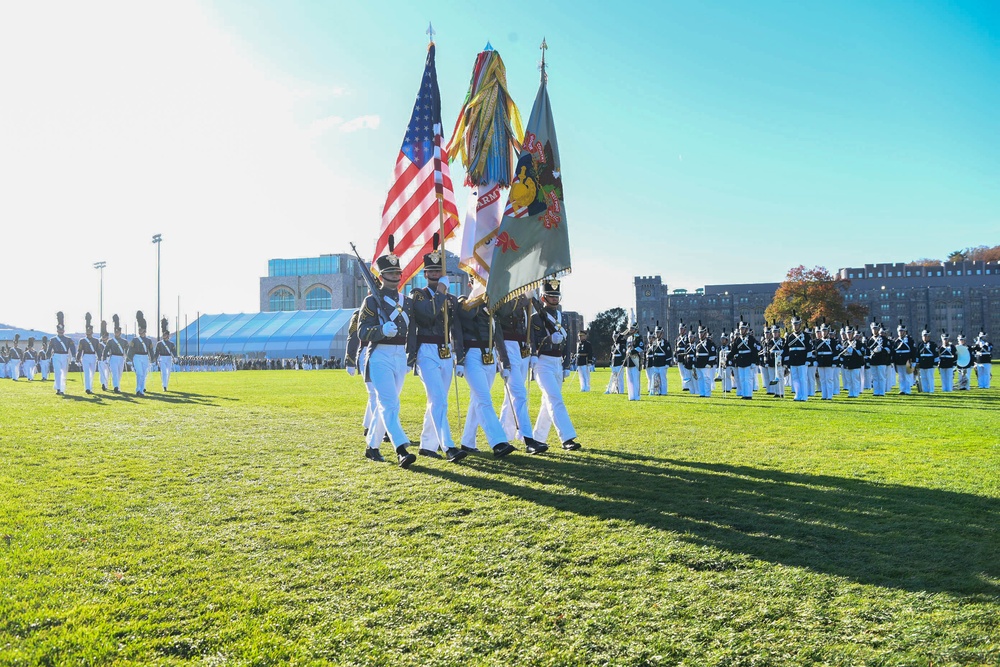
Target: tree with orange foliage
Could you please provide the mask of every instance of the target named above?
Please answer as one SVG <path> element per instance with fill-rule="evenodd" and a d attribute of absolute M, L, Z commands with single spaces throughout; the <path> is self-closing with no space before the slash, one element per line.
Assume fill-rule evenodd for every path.
<path fill-rule="evenodd" d="M 789 270 L 764 314 L 766 321 L 788 323 L 794 312 L 806 322 L 816 324 L 824 320 L 831 325 L 853 322 L 859 324 L 865 321 L 869 315 L 867 309 L 859 304 L 846 304 L 844 295 L 850 284 L 850 280 L 834 278 L 824 266 L 807 269 L 803 264 Z"/>

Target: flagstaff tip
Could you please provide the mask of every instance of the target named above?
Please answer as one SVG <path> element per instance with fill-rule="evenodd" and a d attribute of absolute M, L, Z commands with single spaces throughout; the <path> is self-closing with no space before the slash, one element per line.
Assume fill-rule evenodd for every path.
<path fill-rule="evenodd" d="M 428 23 L 428 29 L 424 33 L 428 35 L 429 43 L 433 43 L 433 38 L 436 33 L 434 30 L 431 22 Z"/>

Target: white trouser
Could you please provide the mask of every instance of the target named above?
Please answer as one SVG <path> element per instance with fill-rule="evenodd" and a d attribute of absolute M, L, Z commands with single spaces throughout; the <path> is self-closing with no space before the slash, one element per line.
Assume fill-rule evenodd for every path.
<path fill-rule="evenodd" d="M 929 368 L 919 368 L 918 371 L 919 374 L 921 393 L 934 393 L 935 386 L 934 373 L 934 367 Z"/>
<path fill-rule="evenodd" d="M 721 369 L 716 369 L 716 377 L 720 377 L 721 381 L 722 389 L 724 392 L 728 391 L 732 391 L 734 384 L 733 372 L 731 368 L 727 367 Z"/>
<path fill-rule="evenodd" d="M 553 424 L 562 443 L 576 437 L 576 432 L 571 421 L 562 396 L 563 371 L 562 358 L 540 355 L 535 366 L 535 379 L 541 388 L 542 394 L 542 402 L 535 428 L 533 437 L 540 442 L 545 442 Z"/>
<path fill-rule="evenodd" d="M 808 365 L 798 365 L 796 366 L 790 366 L 791 382 L 794 393 L 794 400 L 799 401 L 807 401 L 809 394 L 809 387 L 808 380 L 811 376 L 814 369 Z"/>
<path fill-rule="evenodd" d="M 45 381 L 48 379 L 50 364 L 50 359 L 43 359 L 38 362 L 39 367 L 39 371 L 41 375 L 42 380 Z"/>
<path fill-rule="evenodd" d="M 372 390 L 375 394 L 378 418 L 374 419 L 367 436 L 367 447 L 378 449 L 387 431 L 394 447 L 407 444 L 409 440 L 403 431 L 400 419 L 400 394 L 408 370 L 405 345 L 378 345 L 367 360 Z"/>
<path fill-rule="evenodd" d="M 943 392 L 952 392 L 954 388 L 954 381 L 955 369 L 953 368 L 943 368 L 939 369 L 940 373 L 942 389 Z"/>
<path fill-rule="evenodd" d="M 84 385 L 85 390 L 89 392 L 93 392 L 93 380 L 97 365 L 97 358 L 96 354 L 84 354 L 82 357 L 82 362 Z"/>
<path fill-rule="evenodd" d="M 364 381 L 367 397 L 367 401 L 363 419 L 363 427 L 366 431 L 372 428 L 372 423 L 377 412 L 375 393 L 372 388 L 371 382 Z M 365 377 L 365 366 L 367 359 L 367 346 L 359 348 L 357 359 L 357 370 L 363 381 Z"/>
<path fill-rule="evenodd" d="M 441 359 L 438 353 L 438 344 L 424 343 L 419 346 L 417 353 L 417 362 L 418 374 L 425 388 L 427 399 L 427 406 L 425 411 L 420 448 L 428 450 L 449 449 L 455 447 L 448 421 L 448 394 L 451 384 L 454 365 L 453 358 Z"/>
<path fill-rule="evenodd" d="M 106 388 L 110 383 L 110 365 L 108 359 L 103 359 L 98 362 L 99 375 L 102 386 Z"/>
<path fill-rule="evenodd" d="M 125 356 L 114 355 L 109 357 L 108 363 L 111 376 L 111 383 L 114 389 L 121 390 L 121 380 L 125 366 Z"/>
<path fill-rule="evenodd" d="M 578 366 L 578 372 L 581 392 L 590 392 L 590 366 L 585 364 Z"/>
<path fill-rule="evenodd" d="M 21 359 L 11 358 L 7 363 L 7 367 L 8 377 L 16 381 L 20 376 Z"/>
<path fill-rule="evenodd" d="M 65 393 L 67 375 L 68 373 L 68 363 L 69 361 L 67 353 L 53 353 L 52 360 L 54 376 L 54 387 L 55 391 Z"/>
<path fill-rule="evenodd" d="M 895 367 L 895 371 L 898 377 L 899 387 L 900 394 L 910 394 L 912 385 L 912 374 L 907 372 L 904 364 L 897 364 Z"/>
<path fill-rule="evenodd" d="M 165 392 L 168 388 L 170 375 L 173 369 L 173 364 L 172 357 L 168 356 L 160 356 L 158 359 L 158 364 L 161 376 L 161 382 Z"/>
<path fill-rule="evenodd" d="M 500 419 L 506 434 L 505 441 L 512 442 L 519 438 L 533 437 L 530 416 L 528 410 L 527 389 L 526 385 L 528 369 L 528 359 L 522 358 L 519 343 L 515 341 L 505 341 L 505 345 L 511 365 L 511 374 L 505 384 L 505 399 L 501 408 Z"/>
<path fill-rule="evenodd" d="M 968 390 L 970 387 L 970 368 L 958 368 L 957 390 Z"/>
<path fill-rule="evenodd" d="M 771 384 L 774 379 L 774 369 L 773 365 L 762 365 L 761 367 L 763 378 L 763 383 L 767 394 L 774 394 L 775 385 Z"/>
<path fill-rule="evenodd" d="M 132 362 L 136 380 L 136 389 L 137 393 L 145 393 L 147 376 L 149 371 L 150 361 L 148 355 L 137 355 L 133 357 Z"/>
<path fill-rule="evenodd" d="M 636 401 L 640 399 L 640 376 L 639 367 L 626 367 L 625 371 L 627 388 L 628 390 L 628 400 L 632 401 Z"/>
<path fill-rule="evenodd" d="M 33 359 L 27 359 L 22 362 L 22 367 L 21 371 L 22 375 L 28 379 L 28 380 L 32 380 L 34 376 L 35 360 Z"/>
<path fill-rule="evenodd" d="M 497 373 L 496 363 L 484 364 L 482 357 L 482 350 L 478 348 L 470 348 L 467 352 L 465 360 L 465 378 L 470 390 L 470 398 L 464 430 L 461 439 L 461 444 L 467 447 L 476 448 L 476 430 L 481 426 L 491 449 L 500 443 L 506 441 L 505 433 L 492 402 L 491 389 Z"/>
<path fill-rule="evenodd" d="M 692 380 L 694 384 L 694 388 L 693 392 L 697 395 L 703 397 L 711 397 L 716 369 L 712 367 L 706 367 L 704 368 L 696 368 L 692 369 Z M 698 378 L 693 378 L 696 373 Z"/>
<path fill-rule="evenodd" d="M 667 366 L 661 367 L 652 367 L 647 369 L 647 373 L 649 377 L 649 395 L 667 395 Z M 654 378 L 658 378 L 659 386 L 658 392 L 654 390 L 654 385 L 658 381 Z"/>
<path fill-rule="evenodd" d="M 807 393 L 811 396 L 815 394 L 819 388 L 817 385 L 818 370 L 818 366 L 809 366 L 810 370 L 806 375 L 806 381 Z"/>
<path fill-rule="evenodd" d="M 992 365 L 990 364 L 984 364 L 978 363 L 975 365 L 977 372 L 977 379 L 978 387 L 982 389 L 986 389 L 990 388 Z"/>
<path fill-rule="evenodd" d="M 828 367 L 818 367 L 820 382 L 820 391 L 822 399 L 832 399 L 838 391 L 837 382 L 839 371 L 837 367 L 832 366 Z"/>
<path fill-rule="evenodd" d="M 866 374 L 871 380 L 871 388 L 874 396 L 884 396 L 887 390 L 887 366 L 883 365 L 877 365 L 865 370 Z"/>
<path fill-rule="evenodd" d="M 619 365 L 620 366 L 611 366 L 611 377 L 605 392 L 605 394 L 615 393 L 619 394 L 624 393 L 624 379 L 625 373 L 623 367 Z"/>
<path fill-rule="evenodd" d="M 682 392 L 684 390 L 692 391 L 692 382 L 691 371 L 682 362 L 678 361 L 678 368 L 681 379 Z"/>
<path fill-rule="evenodd" d="M 847 389 L 849 398 L 855 398 L 860 395 L 862 388 L 862 368 L 859 368 L 853 369 L 844 369 L 844 382 Z"/>
<path fill-rule="evenodd" d="M 752 397 L 753 393 L 756 376 L 756 369 L 753 365 L 746 367 L 736 367 L 736 374 L 737 395 L 743 397 Z"/>

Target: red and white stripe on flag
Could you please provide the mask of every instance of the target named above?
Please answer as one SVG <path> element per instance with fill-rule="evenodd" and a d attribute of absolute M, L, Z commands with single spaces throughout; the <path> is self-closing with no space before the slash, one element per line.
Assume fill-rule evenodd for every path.
<path fill-rule="evenodd" d="M 395 253 L 399 256 L 402 269 L 402 285 L 423 268 L 423 255 L 432 251 L 433 234 L 440 231 L 438 199 L 440 194 L 443 204 L 444 226 L 444 239 L 452 237 L 459 224 L 458 213 L 453 186 L 447 162 L 442 160 L 441 135 L 434 136 L 434 158 L 427 161 L 421 169 L 403 151 L 399 152 L 393 175 L 393 181 L 383 210 L 380 234 L 375 247 L 375 259 L 388 251 L 388 235 L 394 235 Z"/>

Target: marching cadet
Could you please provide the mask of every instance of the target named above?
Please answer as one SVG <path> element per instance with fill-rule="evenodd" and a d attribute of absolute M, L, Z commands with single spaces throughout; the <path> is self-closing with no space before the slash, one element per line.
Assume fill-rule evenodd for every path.
<path fill-rule="evenodd" d="M 109 333 L 106 321 L 101 320 L 100 340 L 98 346 L 98 362 L 99 376 L 103 391 L 108 391 L 108 386 L 111 380 L 110 371 L 110 366 L 106 352 L 107 346 L 109 342 Z"/>
<path fill-rule="evenodd" d="M 752 400 L 756 368 L 760 358 L 761 346 L 749 330 L 749 325 L 741 318 L 737 333 L 733 336 L 728 363 L 736 369 L 736 385 L 737 395 L 746 400 Z"/>
<path fill-rule="evenodd" d="M 500 420 L 504 428 L 507 442 L 512 442 L 519 438 L 525 443 L 525 451 L 530 454 L 542 453 L 548 449 L 548 445 L 533 438 L 534 431 L 528 410 L 527 381 L 529 370 L 530 349 L 528 331 L 531 301 L 527 294 L 522 294 L 501 304 L 495 312 L 495 317 L 502 331 L 503 345 L 506 349 L 511 372 L 510 377 L 505 379 L 505 395 L 500 414 Z"/>
<path fill-rule="evenodd" d="M 48 381 L 50 361 L 47 353 L 48 344 L 48 337 L 43 335 L 41 342 L 41 346 L 36 356 L 42 381 Z"/>
<path fill-rule="evenodd" d="M 167 393 L 170 375 L 173 369 L 173 360 L 176 355 L 176 347 L 170 340 L 169 324 L 167 317 L 161 318 L 161 339 L 155 344 L 155 355 L 160 372 L 163 391 Z"/>
<path fill-rule="evenodd" d="M 978 388 L 983 389 L 989 389 L 991 382 L 992 356 L 993 348 L 992 344 L 988 341 L 988 335 L 985 331 L 981 330 L 974 348 L 975 352 L 975 364 Z"/>
<path fill-rule="evenodd" d="M 34 347 L 35 337 L 29 337 L 26 349 L 22 352 L 22 374 L 29 382 L 33 380 L 36 358 L 36 353 Z"/>
<path fill-rule="evenodd" d="M 612 343 L 610 363 L 611 376 L 605 394 L 620 394 L 624 393 L 624 366 L 629 337 L 629 332 L 626 324 L 622 323 L 621 328 L 612 334 Z"/>
<path fill-rule="evenodd" d="M 357 309 L 349 322 L 348 341 L 344 362 L 346 370 L 351 377 L 358 373 L 363 379 L 367 396 L 367 402 L 362 424 L 364 429 L 363 433 L 366 438 L 369 430 L 372 426 L 372 421 L 375 417 L 376 411 L 375 395 L 370 382 L 365 376 L 365 361 L 368 347 L 360 345 L 360 340 L 358 336 L 358 328 L 362 309 Z"/>
<path fill-rule="evenodd" d="M 402 427 L 400 417 L 400 395 L 408 368 L 407 340 L 409 332 L 412 307 L 410 299 L 399 293 L 401 274 L 398 257 L 394 253 L 394 238 L 389 236 L 389 253 L 376 259 L 375 265 L 381 284 L 377 294 L 369 294 L 363 302 L 359 319 L 358 334 L 360 341 L 368 346 L 367 359 L 363 369 L 375 392 L 377 413 L 367 434 L 366 458 L 378 462 L 385 462 L 379 450 L 384 434 L 388 433 L 397 455 L 399 466 L 405 469 L 410 467 L 417 457 L 405 448 L 411 444 Z"/>
<path fill-rule="evenodd" d="M 0 347 L 0 378 L 7 379 L 8 373 L 7 371 L 9 359 L 9 347 L 5 344 Z"/>
<path fill-rule="evenodd" d="M 689 367 L 696 394 L 700 397 L 710 397 L 713 388 L 714 374 L 718 359 L 718 349 L 715 343 L 711 340 L 708 329 L 699 322 L 698 331 L 698 341 L 689 348 L 688 357 Z"/>
<path fill-rule="evenodd" d="M 763 375 L 767 393 L 775 397 L 784 397 L 783 367 L 781 361 L 783 340 L 780 336 L 780 327 L 774 322 L 768 329 L 765 324 L 765 339 L 763 345 Z"/>
<path fill-rule="evenodd" d="M 862 372 L 863 384 L 862 391 L 870 389 L 874 390 L 874 373 L 870 363 L 870 350 L 872 342 L 878 334 L 878 323 L 874 318 L 870 324 L 870 334 L 865 338 L 866 362 Z"/>
<path fill-rule="evenodd" d="M 910 395 L 913 380 L 912 363 L 915 355 L 916 345 L 912 338 L 908 335 L 906 327 L 901 319 L 897 328 L 897 338 L 892 341 L 892 362 L 898 377 L 900 395 Z"/>
<path fill-rule="evenodd" d="M 974 350 L 966 346 L 966 338 L 964 333 L 960 333 L 957 338 L 956 352 L 960 348 L 965 348 L 965 359 L 961 359 L 957 358 L 960 354 L 956 353 L 956 366 L 958 370 L 958 390 L 970 390 L 969 368 L 973 366 Z"/>
<path fill-rule="evenodd" d="M 939 348 L 939 359 L 938 366 L 941 379 L 942 392 L 952 392 L 954 387 L 954 380 L 955 368 L 957 361 L 957 350 L 954 344 L 951 343 L 951 339 L 947 332 L 942 332 L 941 336 L 942 342 Z"/>
<path fill-rule="evenodd" d="M 624 363 L 629 402 L 640 400 L 641 389 L 640 382 L 640 372 L 645 346 L 642 336 L 638 329 L 637 323 L 633 319 L 627 332 Z"/>
<path fill-rule="evenodd" d="M 926 393 L 934 393 L 934 370 L 939 362 L 939 352 L 937 344 L 932 340 L 929 326 L 925 325 L 921 333 L 922 341 L 916 346 L 916 364 L 920 391 Z"/>
<path fill-rule="evenodd" d="M 14 334 L 13 343 L 9 348 L 8 352 L 7 369 L 8 377 L 14 381 L 18 380 L 20 376 L 23 353 L 18 346 L 20 334 Z"/>
<path fill-rule="evenodd" d="M 659 395 L 664 396 L 668 394 L 667 379 L 667 370 L 672 354 L 669 342 L 664 339 L 663 330 L 658 321 L 653 331 L 653 335 L 646 351 L 646 360 L 648 387 L 649 395 Z"/>
<path fill-rule="evenodd" d="M 122 337 L 122 330 L 120 326 L 120 317 L 115 313 L 113 316 L 114 328 L 113 327 L 114 337 L 110 339 L 105 347 L 104 356 L 109 368 L 111 384 L 113 387 L 113 393 L 120 393 L 122 375 L 125 367 L 125 356 L 128 350 L 128 342 Z"/>
<path fill-rule="evenodd" d="M 791 321 L 791 330 L 784 339 L 782 359 L 783 365 L 789 369 L 795 401 L 808 401 L 808 378 L 810 367 L 810 358 L 812 354 L 812 342 L 802 328 L 802 321 L 794 312 Z"/>
<path fill-rule="evenodd" d="M 891 354 L 892 342 L 885 333 L 883 325 L 872 321 L 872 329 L 874 334 L 867 342 L 867 352 L 866 367 L 869 367 L 872 386 L 873 396 L 886 396 L 886 391 L 890 388 L 889 379 L 889 372 L 892 358 Z"/>
<path fill-rule="evenodd" d="M 576 440 L 576 431 L 571 421 L 562 396 L 562 383 L 568 375 L 568 359 L 565 354 L 566 332 L 562 325 L 562 314 L 558 308 L 561 296 L 559 279 L 544 279 L 542 289 L 544 308 L 532 315 L 529 326 L 531 355 L 529 365 L 535 370 L 535 378 L 542 391 L 542 404 L 535 424 L 534 439 L 544 443 L 553 424 L 565 450 L 570 451 L 580 450 L 581 446 Z"/>
<path fill-rule="evenodd" d="M 516 449 L 506 439 L 506 435 L 492 402 L 491 390 L 497 371 L 497 359 L 501 366 L 501 375 L 504 380 L 510 378 L 510 364 L 506 348 L 503 344 L 502 332 L 481 301 L 471 305 L 463 295 L 459 300 L 458 314 L 463 342 L 464 357 L 457 359 L 458 377 L 464 376 L 470 390 L 470 398 L 464 430 L 461 439 L 461 449 L 466 452 L 478 452 L 476 441 L 477 428 L 481 426 L 495 458 L 502 458 Z"/>
<path fill-rule="evenodd" d="M 847 327 L 847 342 L 838 354 L 839 362 L 844 370 L 844 382 L 849 398 L 859 397 L 862 390 L 862 369 L 865 364 L 866 346 L 861 332 L 851 327 Z"/>
<path fill-rule="evenodd" d="M 65 396 L 66 383 L 70 355 L 75 357 L 75 344 L 69 337 L 65 336 L 64 316 L 63 311 L 56 312 L 57 320 L 57 335 L 49 340 L 49 346 L 46 353 L 52 359 L 56 395 Z"/>
<path fill-rule="evenodd" d="M 681 377 L 682 387 L 682 391 L 691 391 L 692 386 L 691 373 L 690 369 L 686 366 L 690 345 L 689 337 L 687 329 L 683 322 L 679 322 L 678 333 L 674 346 L 674 359 Z"/>
<path fill-rule="evenodd" d="M 98 348 L 98 342 L 94 335 L 94 331 L 91 314 L 89 312 L 85 314 L 85 330 L 86 334 L 84 338 L 80 340 L 77 353 L 77 361 L 82 365 L 85 390 L 86 395 L 93 395 L 93 384 L 94 374 L 97 370 Z"/>
<path fill-rule="evenodd" d="M 424 276 L 427 280 L 427 287 L 412 289 L 410 296 L 412 307 L 414 333 L 407 338 L 408 363 L 415 364 L 426 392 L 427 402 L 418 454 L 441 459 L 438 449 L 444 449 L 448 462 L 456 462 L 468 455 L 454 443 L 448 420 L 448 396 L 454 370 L 453 353 L 456 358 L 464 358 L 460 325 L 457 314 L 458 306 L 456 297 L 448 293 L 448 280 L 441 280 L 443 273 L 443 251 L 439 249 L 439 236 L 435 233 L 432 252 L 424 255 Z"/>
<path fill-rule="evenodd" d="M 593 369 L 594 360 L 593 347 L 588 338 L 588 334 L 585 330 L 578 333 L 578 341 L 575 356 L 575 361 L 579 378 L 581 392 L 590 392 L 590 374 Z"/>
<path fill-rule="evenodd" d="M 150 354 L 153 346 L 151 341 L 146 336 L 147 324 L 142 311 L 137 311 L 136 316 L 138 335 L 132 338 L 129 343 L 126 359 L 132 363 L 136 379 L 136 396 L 145 396 L 146 383 L 150 365 Z"/>
<path fill-rule="evenodd" d="M 821 393 L 821 400 L 833 400 L 833 396 L 837 392 L 836 383 L 837 363 L 840 351 L 840 343 L 830 337 L 830 329 L 824 320 L 818 328 L 819 337 L 814 347 L 813 351 L 820 380 L 819 385 Z"/>
<path fill-rule="evenodd" d="M 722 382 L 723 393 L 729 393 L 732 389 L 734 385 L 734 378 L 730 366 L 729 357 L 731 349 L 730 340 L 724 328 L 720 337 L 720 341 L 718 345 L 718 374 L 715 378 L 715 382 Z"/>

